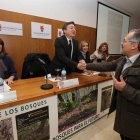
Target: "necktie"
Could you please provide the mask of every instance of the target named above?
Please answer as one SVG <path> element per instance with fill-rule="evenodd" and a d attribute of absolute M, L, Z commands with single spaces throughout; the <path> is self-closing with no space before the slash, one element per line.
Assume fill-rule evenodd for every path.
<path fill-rule="evenodd" d="M 68 46 L 70 47 L 71 53 L 70 57 L 72 60 L 73 50 L 72 41 L 70 39 L 69 41 L 69 45 Z"/>
<path fill-rule="evenodd" d="M 124 57 L 121 63 L 119 68 L 116 72 L 116 77 L 119 81 L 120 77 L 120 76 L 122 72 L 123 67 L 126 62 L 126 58 Z"/>

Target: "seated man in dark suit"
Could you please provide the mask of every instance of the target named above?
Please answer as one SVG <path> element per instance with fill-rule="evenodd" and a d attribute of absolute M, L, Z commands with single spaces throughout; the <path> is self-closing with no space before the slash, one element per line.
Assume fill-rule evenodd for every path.
<path fill-rule="evenodd" d="M 79 53 L 78 45 L 78 41 L 74 39 L 72 38 L 74 38 L 76 34 L 75 23 L 73 22 L 66 22 L 63 27 L 62 30 L 63 28 L 64 35 L 60 36 L 62 37 L 57 37 L 55 41 L 55 55 L 49 68 L 49 72 L 53 74 L 56 74 L 55 70 L 57 69 L 61 69 L 61 71 L 64 67 L 66 69 L 67 73 L 70 73 L 78 70 L 82 63 L 78 62 L 78 51 Z M 85 60 L 80 60 L 83 61 Z"/>

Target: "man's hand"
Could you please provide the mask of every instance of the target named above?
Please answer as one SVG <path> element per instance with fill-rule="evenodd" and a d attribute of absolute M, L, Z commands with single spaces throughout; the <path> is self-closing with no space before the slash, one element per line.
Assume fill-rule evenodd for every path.
<path fill-rule="evenodd" d="M 77 66 L 77 67 L 79 70 L 83 70 L 86 69 L 86 62 L 84 60 L 80 60 Z"/>
<path fill-rule="evenodd" d="M 123 78 L 121 74 L 120 79 L 120 81 L 117 80 L 113 74 L 112 76 L 114 83 L 115 88 L 119 91 L 122 91 L 123 89 L 126 85 L 126 83 Z"/>

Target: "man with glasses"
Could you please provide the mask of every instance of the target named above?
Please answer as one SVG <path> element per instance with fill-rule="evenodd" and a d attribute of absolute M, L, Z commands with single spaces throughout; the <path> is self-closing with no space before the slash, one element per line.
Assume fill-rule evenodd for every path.
<path fill-rule="evenodd" d="M 114 130 L 118 132 L 121 136 L 121 140 L 140 140 L 140 29 L 134 29 L 129 32 L 124 39 L 122 43 L 122 52 L 124 56 L 123 56 L 117 60 L 110 62 L 94 64 L 94 63 L 83 64 L 82 70 L 86 69 L 90 70 L 101 71 L 115 71 L 115 77 L 114 75 L 112 76 L 114 83 L 114 90 L 113 92 L 109 114 L 116 110 L 116 115 L 115 119 Z"/>

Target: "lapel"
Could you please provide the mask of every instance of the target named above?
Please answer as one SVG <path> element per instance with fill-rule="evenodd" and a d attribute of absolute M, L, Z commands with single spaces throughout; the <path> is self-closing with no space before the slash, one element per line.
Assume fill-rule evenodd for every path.
<path fill-rule="evenodd" d="M 135 66 L 140 65 L 140 54 L 133 64 L 133 66 Z"/>
<path fill-rule="evenodd" d="M 66 54 L 69 59 L 71 56 L 71 48 L 69 47 L 67 39 L 65 35 L 62 36 L 63 40 L 64 46 L 63 46 Z"/>
<path fill-rule="evenodd" d="M 126 58 L 124 56 L 121 61 L 120 63 L 119 61 L 119 63 L 116 70 L 116 76 L 117 80 L 120 80 L 120 76 L 124 65 L 126 62 Z"/>
<path fill-rule="evenodd" d="M 125 77 L 126 77 L 130 69 L 133 67 L 133 68 L 138 67 L 140 66 L 140 55 L 135 61 L 131 67 L 125 69 L 122 74 L 124 78 Z"/>
<path fill-rule="evenodd" d="M 67 39 L 65 35 L 62 36 L 64 44 L 64 45 L 68 47 L 68 43 Z"/>

